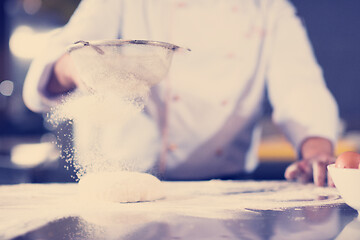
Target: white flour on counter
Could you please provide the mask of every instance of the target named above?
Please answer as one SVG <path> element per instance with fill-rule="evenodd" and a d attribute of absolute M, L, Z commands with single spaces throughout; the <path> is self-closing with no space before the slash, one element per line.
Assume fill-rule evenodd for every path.
<path fill-rule="evenodd" d="M 120 214 L 137 215 L 152 219 L 160 219 L 165 215 L 197 217 L 219 219 L 232 219 L 241 217 L 244 212 L 257 214 L 261 210 L 283 211 L 292 208 L 300 210 L 307 207 L 319 207 L 339 204 L 344 202 L 335 188 L 321 187 L 317 187 L 312 184 L 303 184 L 280 181 L 227 181 L 213 180 L 211 181 L 189 182 L 163 182 L 164 189 L 166 194 L 165 198 L 160 200 L 140 203 L 127 203 L 129 204 L 94 201 L 90 201 L 78 208 L 86 217 L 90 215 L 96 219 L 97 214 L 106 214 L 113 215 Z"/>
<path fill-rule="evenodd" d="M 332 206 L 344 203 L 335 188 L 329 188 L 317 187 L 312 184 L 303 184 L 281 181 L 205 181 L 201 182 L 163 182 L 166 194 L 166 198 L 155 201 L 135 203 L 119 203 L 85 200 L 87 201 L 78 201 L 78 184 L 27 184 L 8 186 L 0 186 L 0 206 L 1 210 L 0 221 L 0 237 L 15 237 L 23 231 L 28 231 L 42 224 L 64 217 L 73 216 L 78 216 L 83 218 L 88 222 L 96 225 L 110 228 L 113 227 L 119 232 L 133 231 L 133 229 L 152 222 L 163 221 L 167 219 L 190 217 L 213 219 L 248 219 L 260 214 L 262 210 L 281 211 L 292 209 L 299 212 L 298 221 L 302 221 L 305 217 L 300 213 L 310 207 L 322 208 L 327 206 L 330 210 Z M 2 236 L 1 233 L 8 233 Z"/>

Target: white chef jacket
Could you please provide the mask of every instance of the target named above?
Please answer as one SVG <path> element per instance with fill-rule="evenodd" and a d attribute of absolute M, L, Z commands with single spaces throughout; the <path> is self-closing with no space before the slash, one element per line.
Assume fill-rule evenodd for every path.
<path fill-rule="evenodd" d="M 257 150 L 260 134 L 257 121 L 262 117 L 264 96 L 266 87 L 273 110 L 273 121 L 282 128 L 297 151 L 305 138 L 312 136 L 320 136 L 335 142 L 338 119 L 338 108 L 324 81 L 321 69 L 316 61 L 305 30 L 299 19 L 293 6 L 285 0 L 104 0 L 83 0 L 66 26 L 50 40 L 43 52 L 33 62 L 29 70 L 24 87 L 24 100 L 28 107 L 35 111 L 43 111 L 55 101 L 47 97 L 45 87 L 55 60 L 64 53 L 66 46 L 78 40 L 125 39 L 145 39 L 168 42 L 191 49 L 190 54 L 175 54 L 167 80 L 154 87 L 142 120 L 135 121 L 130 134 L 140 133 L 142 144 L 138 144 L 136 153 L 146 153 L 147 162 L 152 164 L 160 158 L 167 165 L 163 175 L 171 179 L 203 179 L 254 171 L 257 164 Z M 122 138 L 131 138 L 117 133 L 113 125 L 113 137 Z"/>

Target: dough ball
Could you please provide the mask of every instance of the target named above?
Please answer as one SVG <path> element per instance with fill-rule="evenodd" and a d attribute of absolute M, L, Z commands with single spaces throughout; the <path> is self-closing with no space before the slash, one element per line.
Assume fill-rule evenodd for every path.
<path fill-rule="evenodd" d="M 115 202 L 124 202 L 122 203 L 132 202 L 153 201 L 164 197 L 164 189 L 160 180 L 154 176 L 146 173 L 123 171 L 111 172 L 91 173 L 87 174 L 80 178 L 78 185 L 80 194 L 83 197 Z"/>

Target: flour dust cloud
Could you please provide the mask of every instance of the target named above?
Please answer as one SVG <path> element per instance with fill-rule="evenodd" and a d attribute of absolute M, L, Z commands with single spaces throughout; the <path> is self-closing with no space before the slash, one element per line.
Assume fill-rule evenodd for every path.
<path fill-rule="evenodd" d="M 63 98 L 60 104 L 52 109 L 49 120 L 55 125 L 65 121 L 73 125 L 73 136 L 74 148 L 64 151 L 69 153 L 67 159 L 72 155 L 72 162 L 77 171 L 77 177 L 81 178 L 85 173 L 109 172 L 129 170 L 134 171 L 143 171 L 150 168 L 154 164 L 141 155 L 137 156 L 138 152 L 136 140 L 129 138 L 122 138 L 131 127 L 134 121 L 139 121 L 140 125 L 152 124 L 143 113 L 144 106 L 151 86 L 161 80 L 167 72 L 172 58 L 173 50 L 164 47 L 132 44 L 118 45 L 86 46 L 73 50 L 70 54 L 78 71 L 80 78 L 78 89 Z M 142 136 L 138 132 L 137 139 L 141 140 Z"/>

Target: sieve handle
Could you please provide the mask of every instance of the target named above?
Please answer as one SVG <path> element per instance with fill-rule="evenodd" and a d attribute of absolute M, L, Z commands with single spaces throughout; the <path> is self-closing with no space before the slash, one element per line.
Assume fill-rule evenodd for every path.
<path fill-rule="evenodd" d="M 92 45 L 88 42 L 86 41 L 80 40 L 78 41 L 77 41 L 73 44 L 77 44 L 82 43 L 84 47 L 85 46 L 89 46 L 93 48 L 95 50 L 100 54 L 103 55 L 104 53 L 104 51 L 100 48 L 94 45 Z"/>

